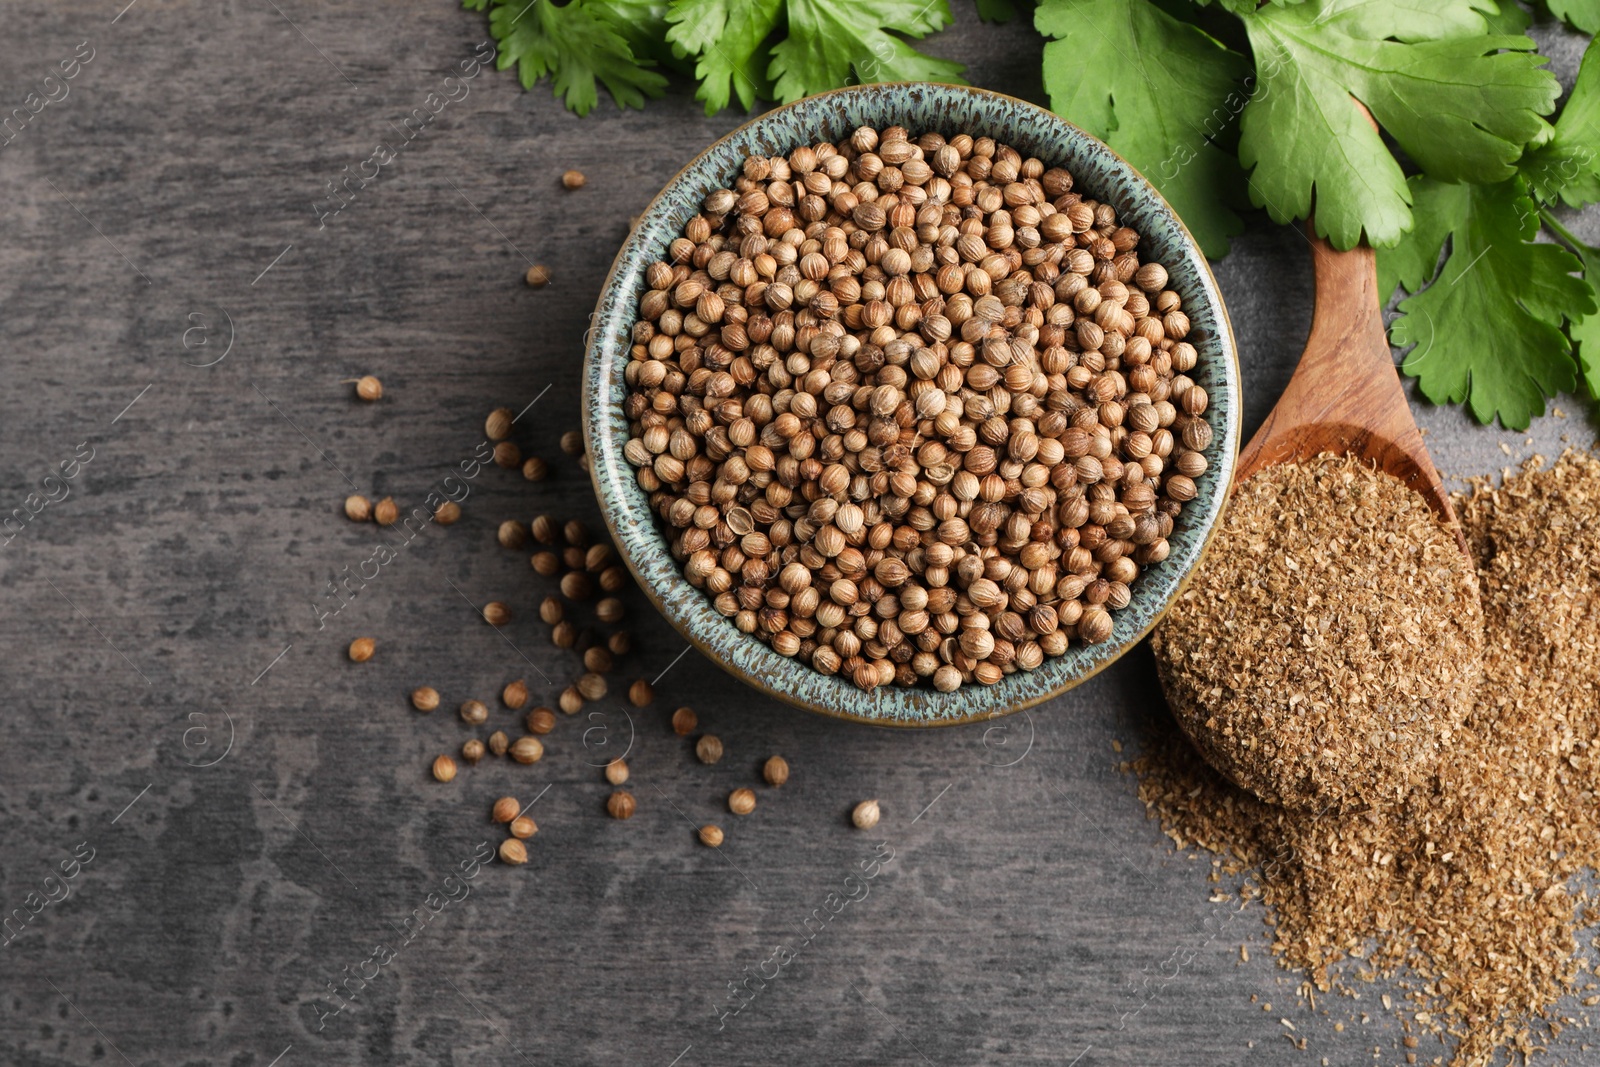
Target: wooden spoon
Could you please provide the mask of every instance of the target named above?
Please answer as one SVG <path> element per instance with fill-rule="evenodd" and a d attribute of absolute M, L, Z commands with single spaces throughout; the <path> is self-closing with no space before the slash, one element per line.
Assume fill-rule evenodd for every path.
<path fill-rule="evenodd" d="M 1363 244 L 1342 253 L 1318 236 L 1308 222 L 1316 286 L 1312 328 L 1295 374 L 1267 418 L 1239 455 L 1235 484 L 1269 466 L 1303 460 L 1328 452 L 1354 456 L 1399 479 L 1422 496 L 1440 518 L 1453 527 L 1462 550 L 1467 551 L 1465 539 L 1402 388 L 1383 326 L 1374 250 Z"/>

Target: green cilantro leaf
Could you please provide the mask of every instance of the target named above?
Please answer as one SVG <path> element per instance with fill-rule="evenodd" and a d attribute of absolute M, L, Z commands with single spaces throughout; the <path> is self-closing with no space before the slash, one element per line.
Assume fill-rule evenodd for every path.
<path fill-rule="evenodd" d="M 705 102 L 705 113 L 710 116 L 728 105 L 734 92 L 745 109 L 750 111 L 758 98 L 771 98 L 772 86 L 766 75 L 767 55 L 762 46 L 775 27 L 781 12 L 782 0 L 682 0 L 672 5 L 667 17 L 672 24 L 666 38 L 686 54 L 698 56 L 695 73 L 701 82 L 695 97 Z"/>
<path fill-rule="evenodd" d="M 1016 17 L 1017 12 L 1014 0 L 976 0 L 976 8 L 981 21 L 995 23 L 1006 23 Z"/>
<path fill-rule="evenodd" d="M 636 54 L 618 22 L 639 17 L 641 5 L 620 0 L 572 0 L 562 7 L 544 0 L 495 0 L 490 12 L 491 31 L 499 43 L 499 69 L 516 65 L 523 87 L 528 89 L 548 74 L 554 90 L 576 114 L 585 115 L 598 101 L 597 82 L 603 83 L 620 107 L 642 107 L 645 97 L 662 95 L 667 79 L 651 69 L 652 61 Z M 470 6 L 478 0 L 465 0 Z"/>
<path fill-rule="evenodd" d="M 1552 15 L 1565 21 L 1575 28 L 1585 33 L 1594 34 L 1600 31 L 1600 0 L 1544 0 L 1544 5 Z"/>
<path fill-rule="evenodd" d="M 1532 21 L 1532 14 L 1515 0 L 1498 0 L 1498 11 L 1483 11 L 1489 34 L 1499 34 L 1519 35 L 1524 33 Z"/>
<path fill-rule="evenodd" d="M 1245 15 L 1254 12 L 1259 5 L 1256 0 L 1192 0 L 1197 6 L 1204 7 L 1210 6 L 1213 2 L 1219 7 L 1235 15 Z M 1305 0 L 1268 0 L 1269 3 L 1282 6 L 1301 3 Z"/>
<path fill-rule="evenodd" d="M 1600 314 L 1590 314 L 1569 326 L 1569 333 L 1575 345 L 1577 358 L 1591 398 L 1600 401 Z M 1595 283 L 1600 280 L 1600 249 L 1582 245 L 1581 255 L 1584 265 L 1585 282 L 1590 285 L 1593 296 Z"/>
<path fill-rule="evenodd" d="M 1393 244 L 1412 225 L 1408 191 L 1398 162 L 1354 102 L 1359 101 L 1424 171 L 1444 181 L 1500 182 L 1510 177 L 1523 146 L 1545 126 L 1539 116 L 1553 107 L 1560 88 L 1526 37 L 1484 35 L 1483 10 L 1493 10 L 1492 0 L 1313 0 L 1293 7 L 1264 7 L 1244 17 L 1261 85 L 1243 114 L 1240 158 L 1252 170 L 1251 198 L 1280 223 L 1311 214 L 1314 190 L 1317 230 L 1342 249 L 1355 245 L 1364 231 L 1373 245 Z"/>
<path fill-rule="evenodd" d="M 1547 202 L 1559 197 L 1573 207 L 1600 200 L 1600 50 L 1591 42 L 1585 53 L 1578 77 L 1548 140 L 1528 152 L 1522 163 L 1522 170 L 1538 198 Z"/>
<path fill-rule="evenodd" d="M 1230 237 L 1244 228 L 1232 206 L 1244 206 L 1237 192 L 1243 176 L 1233 156 L 1213 143 L 1245 106 L 1244 80 L 1249 72 L 1247 61 L 1191 25 L 1175 19 L 1146 0 L 1043 0 L 1034 17 L 1037 30 L 1054 40 L 1044 48 L 1044 84 L 1054 111 L 1104 140 L 1157 185 L 1209 257 L 1226 255 Z"/>
<path fill-rule="evenodd" d="M 787 36 L 772 48 L 773 58 L 767 74 L 774 79 L 776 95 L 783 103 L 851 83 L 852 78 L 861 82 L 912 81 L 960 82 L 964 65 L 919 53 L 894 32 L 918 39 L 947 25 L 952 19 L 947 0 L 786 0 Z"/>
<path fill-rule="evenodd" d="M 667 0 L 583 0 L 587 7 L 602 17 L 628 43 L 634 57 L 668 60 L 672 58 L 672 50 L 666 39 L 670 6 Z M 517 0 L 502 0 L 513 3 Z"/>
<path fill-rule="evenodd" d="M 1380 250 L 1384 277 L 1397 279 L 1416 294 L 1402 301 L 1389 338 L 1398 347 L 1414 346 L 1404 360 L 1401 371 L 1416 378 L 1423 393 L 1436 404 L 1466 402 L 1475 417 L 1484 424 L 1498 418 L 1505 427 L 1520 430 L 1545 409 L 1545 398 L 1574 387 L 1576 369 L 1568 339 L 1560 330 L 1564 320 L 1594 315 L 1597 308 L 1592 286 L 1572 274 L 1582 266 L 1578 258 L 1557 244 L 1534 242 L 1541 218 L 1521 178 L 1490 186 L 1444 183 L 1420 176 L 1410 183 L 1418 225 L 1398 250 Z M 1435 278 L 1431 274 L 1447 235 L 1450 254 Z"/>

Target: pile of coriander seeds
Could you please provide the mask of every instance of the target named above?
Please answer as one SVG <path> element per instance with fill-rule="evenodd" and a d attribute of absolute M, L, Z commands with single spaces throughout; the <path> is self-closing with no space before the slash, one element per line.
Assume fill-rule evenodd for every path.
<path fill-rule="evenodd" d="M 842 673 L 862 689 L 927 682 L 946 693 L 969 681 L 991 684 L 1080 642 L 1106 641 L 1142 570 L 1165 559 L 1174 522 L 1206 468 L 1208 394 L 1187 375 L 1197 363 L 1187 317 L 1162 265 L 1139 260 L 1139 233 L 1119 224 L 1114 210 L 1075 191 L 1072 174 L 987 139 L 861 127 L 844 143 L 801 146 L 785 157 L 749 157 L 733 187 L 712 191 L 662 261 L 650 265 L 626 373 L 631 438 L 624 450 L 686 576 L 741 630 L 827 674 Z"/>

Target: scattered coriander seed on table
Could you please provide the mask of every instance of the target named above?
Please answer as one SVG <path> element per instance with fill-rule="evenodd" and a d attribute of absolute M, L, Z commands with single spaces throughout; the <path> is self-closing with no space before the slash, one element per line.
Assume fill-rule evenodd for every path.
<path fill-rule="evenodd" d="M 720 827 L 713 824 L 706 824 L 699 829 L 698 838 L 703 845 L 714 848 L 719 846 L 723 843 L 724 835 Z"/>
<path fill-rule="evenodd" d="M 440 703 L 440 695 L 433 687 L 423 686 L 412 691 L 410 698 L 415 709 L 421 712 L 431 712 L 437 709 Z"/>
<path fill-rule="evenodd" d="M 485 745 L 481 740 L 473 738 L 463 743 L 461 753 L 463 760 L 469 764 L 475 765 L 485 756 Z"/>
<path fill-rule="evenodd" d="M 548 463 L 543 458 L 532 456 L 525 459 L 522 465 L 522 474 L 527 481 L 538 482 L 544 481 L 548 477 L 549 471 Z"/>
<path fill-rule="evenodd" d="M 513 819 L 509 825 L 509 831 L 512 837 L 525 840 L 531 837 L 539 831 L 534 819 L 525 815 L 521 815 Z"/>
<path fill-rule="evenodd" d="M 783 757 L 775 755 L 767 760 L 763 767 L 763 777 L 768 784 L 775 787 L 784 785 L 787 781 L 789 776 L 789 765 Z"/>
<path fill-rule="evenodd" d="M 643 679 L 636 679 L 630 686 L 628 692 L 628 699 L 633 706 L 643 708 L 652 702 L 654 698 L 653 688 L 649 682 Z"/>
<path fill-rule="evenodd" d="M 482 614 L 486 622 L 493 626 L 503 626 L 511 621 L 512 613 L 508 606 L 501 602 L 495 601 L 485 605 Z"/>
<path fill-rule="evenodd" d="M 742 816 L 750 814 L 756 806 L 756 795 L 750 788 L 740 787 L 730 793 L 728 799 L 728 806 L 731 813 Z"/>
<path fill-rule="evenodd" d="M 703 763 L 708 765 L 717 763 L 723 756 L 723 746 L 719 738 L 711 734 L 704 734 L 697 740 L 695 749 L 698 760 Z"/>
<path fill-rule="evenodd" d="M 487 416 L 485 424 L 485 433 L 490 440 L 498 442 L 508 437 L 512 431 L 514 419 L 514 413 L 508 408 L 496 408 Z"/>
<path fill-rule="evenodd" d="M 547 596 L 540 602 L 540 616 L 542 621 L 552 626 L 562 621 L 564 614 L 564 606 L 559 598 L 552 596 Z"/>
<path fill-rule="evenodd" d="M 575 646 L 578 635 L 577 627 L 570 621 L 564 620 L 558 622 L 552 626 L 551 635 L 551 643 L 557 647 L 570 648 Z"/>
<path fill-rule="evenodd" d="M 609 651 L 605 646 L 596 644 L 585 650 L 583 657 L 583 662 L 586 670 L 603 674 L 610 671 L 614 668 L 614 659 Z"/>
<path fill-rule="evenodd" d="M 553 731 L 556 721 L 555 715 L 551 708 L 544 707 L 538 707 L 529 712 L 525 719 L 525 725 L 531 734 L 546 735 Z"/>
<path fill-rule="evenodd" d="M 692 733 L 697 728 L 698 722 L 697 716 L 691 708 L 684 706 L 675 710 L 671 718 L 671 725 L 674 732 L 682 737 Z"/>
<path fill-rule="evenodd" d="M 373 520 L 381 526 L 391 526 L 398 520 L 398 508 L 392 497 L 385 497 L 374 506 L 372 514 Z"/>
<path fill-rule="evenodd" d="M 344 513 L 349 520 L 357 522 L 365 522 L 370 520 L 372 516 L 372 503 L 363 495 L 349 495 L 344 502 Z"/>
<path fill-rule="evenodd" d="M 583 565 L 584 569 L 594 573 L 598 573 L 606 569 L 615 558 L 615 549 L 608 543 L 601 542 L 588 547 L 584 554 Z"/>
<path fill-rule="evenodd" d="M 515 520 L 504 520 L 498 528 L 497 535 L 498 543 L 503 547 L 510 549 L 521 549 L 525 545 L 528 534 L 523 524 Z"/>
<path fill-rule="evenodd" d="M 529 268 L 525 275 L 526 284 L 534 288 L 541 288 L 549 284 L 553 274 L 549 267 L 542 265 L 534 265 Z"/>
<path fill-rule="evenodd" d="M 586 177 L 580 170 L 570 169 L 563 173 L 561 180 L 563 187 L 568 190 L 575 190 L 583 187 L 586 182 Z"/>
<path fill-rule="evenodd" d="M 505 756 L 510 746 L 509 736 L 503 731 L 497 730 L 490 736 L 488 744 L 490 752 L 497 756 Z"/>
<path fill-rule="evenodd" d="M 552 577 L 561 571 L 561 560 L 557 554 L 550 551 L 540 551 L 530 556 L 530 566 L 540 575 L 546 577 Z"/>
<path fill-rule="evenodd" d="M 502 841 L 498 850 L 498 855 L 502 862 L 514 866 L 526 864 L 528 857 L 528 853 L 523 841 L 513 836 Z"/>
<path fill-rule="evenodd" d="M 560 695 L 558 699 L 558 707 L 564 714 L 573 715 L 582 709 L 585 701 L 583 696 L 576 687 L 568 686 Z"/>
<path fill-rule="evenodd" d="M 513 710 L 519 710 L 526 705 L 529 695 L 528 689 L 523 679 L 517 679 L 506 685 L 502 693 L 502 700 L 506 707 Z"/>
<path fill-rule="evenodd" d="M 623 820 L 631 818 L 635 811 L 636 803 L 634 796 L 630 792 L 623 790 L 619 790 L 612 793 L 607 801 L 607 811 L 614 819 Z"/>
<path fill-rule="evenodd" d="M 618 564 L 607 567 L 600 573 L 598 583 L 602 591 L 609 593 L 616 593 L 625 588 L 629 581 L 628 572 L 624 566 Z"/>
<path fill-rule="evenodd" d="M 522 764 L 531 764 L 539 761 L 544 756 L 544 747 L 541 741 L 536 737 L 530 735 L 519 738 L 510 745 L 509 753 L 513 760 Z"/>
<path fill-rule="evenodd" d="M 563 433 L 560 439 L 560 449 L 568 455 L 575 456 L 581 454 L 584 450 L 582 431 L 572 430 Z"/>
<path fill-rule="evenodd" d="M 355 391 L 358 398 L 367 402 L 375 401 L 381 398 L 383 394 L 382 382 L 376 377 L 369 374 L 358 379 L 350 379 L 345 381 L 353 381 L 356 387 Z"/>
<path fill-rule="evenodd" d="M 470 725 L 481 725 L 488 719 L 488 709 L 483 703 L 475 699 L 470 699 L 460 704 L 459 715 L 462 721 Z"/>
<path fill-rule="evenodd" d="M 604 772 L 606 781 L 615 786 L 620 786 L 629 779 L 629 767 L 623 758 L 617 758 L 608 763 Z"/>
<path fill-rule="evenodd" d="M 520 449 L 514 442 L 507 440 L 502 440 L 495 445 L 493 452 L 494 462 L 503 469 L 516 469 L 522 466 L 522 457 Z"/>
<path fill-rule="evenodd" d="M 548 515 L 538 515 L 530 525 L 530 531 L 535 540 L 542 544 L 550 545 L 555 543 L 560 535 L 560 528 L 554 518 Z"/>
<path fill-rule="evenodd" d="M 596 606 L 596 617 L 602 622 L 609 624 L 615 624 L 623 620 L 626 614 L 625 606 L 621 600 L 614 597 L 607 597 L 599 601 Z"/>
<path fill-rule="evenodd" d="M 445 501 L 439 505 L 434 514 L 435 521 L 442 526 L 453 525 L 461 516 L 461 508 L 455 501 Z"/>
<path fill-rule="evenodd" d="M 581 547 L 569 546 L 562 550 L 561 555 L 563 565 L 569 570 L 579 573 L 584 569 L 585 553 Z"/>
<path fill-rule="evenodd" d="M 631 635 L 625 630 L 614 631 L 607 639 L 606 644 L 608 649 L 615 656 L 622 656 L 628 654 L 631 650 Z"/>
<path fill-rule="evenodd" d="M 509 823 L 516 818 L 521 809 L 520 803 L 512 796 L 503 796 L 495 801 L 492 807 L 491 814 L 494 821 L 498 823 Z"/>
<path fill-rule="evenodd" d="M 881 814 L 879 804 L 876 799 L 869 799 L 859 803 L 852 811 L 852 822 L 858 829 L 869 829 L 877 825 Z"/>
<path fill-rule="evenodd" d="M 562 526 L 562 535 L 569 546 L 586 550 L 591 542 L 590 534 L 585 524 L 579 520 L 569 520 Z M 581 562 L 575 565 L 575 569 L 582 566 Z"/>
<path fill-rule="evenodd" d="M 375 642 L 372 638 L 362 637 L 352 641 L 348 648 L 348 656 L 351 661 L 359 663 L 369 661 L 375 653 Z"/>
<path fill-rule="evenodd" d="M 443 783 L 451 782 L 456 776 L 457 770 L 455 761 L 446 755 L 440 755 L 432 763 L 432 773 L 436 780 Z"/>
<path fill-rule="evenodd" d="M 577 691 L 585 700 L 592 701 L 599 700 L 605 697 L 608 691 L 608 685 L 603 675 L 591 671 L 580 676 L 576 684 Z"/>

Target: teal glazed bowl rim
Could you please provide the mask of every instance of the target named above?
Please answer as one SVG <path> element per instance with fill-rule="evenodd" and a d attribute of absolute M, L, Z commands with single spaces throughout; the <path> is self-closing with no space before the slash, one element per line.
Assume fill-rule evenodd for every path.
<path fill-rule="evenodd" d="M 1126 653 L 1148 633 L 1179 594 L 1209 545 L 1227 495 L 1239 447 L 1240 405 L 1237 351 L 1220 291 L 1199 247 L 1170 206 L 1140 174 L 1099 140 L 1037 105 L 985 90 L 929 83 L 861 85 L 814 96 L 766 112 L 718 140 L 681 170 L 648 205 L 614 261 L 593 315 L 584 368 L 582 415 L 592 481 L 615 546 L 648 597 L 681 635 L 724 670 L 781 701 L 821 714 L 875 725 L 917 727 L 961 724 L 1022 710 L 1079 685 Z M 1173 529 L 1168 558 L 1140 575 L 1127 608 L 1114 613 L 1113 637 L 1097 645 L 1074 644 L 1033 671 L 1015 671 L 990 687 L 972 682 L 949 694 L 923 686 L 862 691 L 846 678 L 821 674 L 804 661 L 783 657 L 718 613 L 705 593 L 684 579 L 623 451 L 629 436 L 624 369 L 631 357 L 631 333 L 648 266 L 664 255 L 712 190 L 732 185 L 747 156 L 786 154 L 802 144 L 841 139 L 861 125 L 900 125 L 912 132 L 984 135 L 1072 172 L 1079 190 L 1114 207 L 1121 219 L 1141 234 L 1140 252 L 1164 265 L 1191 321 L 1190 340 L 1200 357 L 1190 376 L 1210 393 L 1208 416 L 1214 431 L 1206 470 Z"/>

